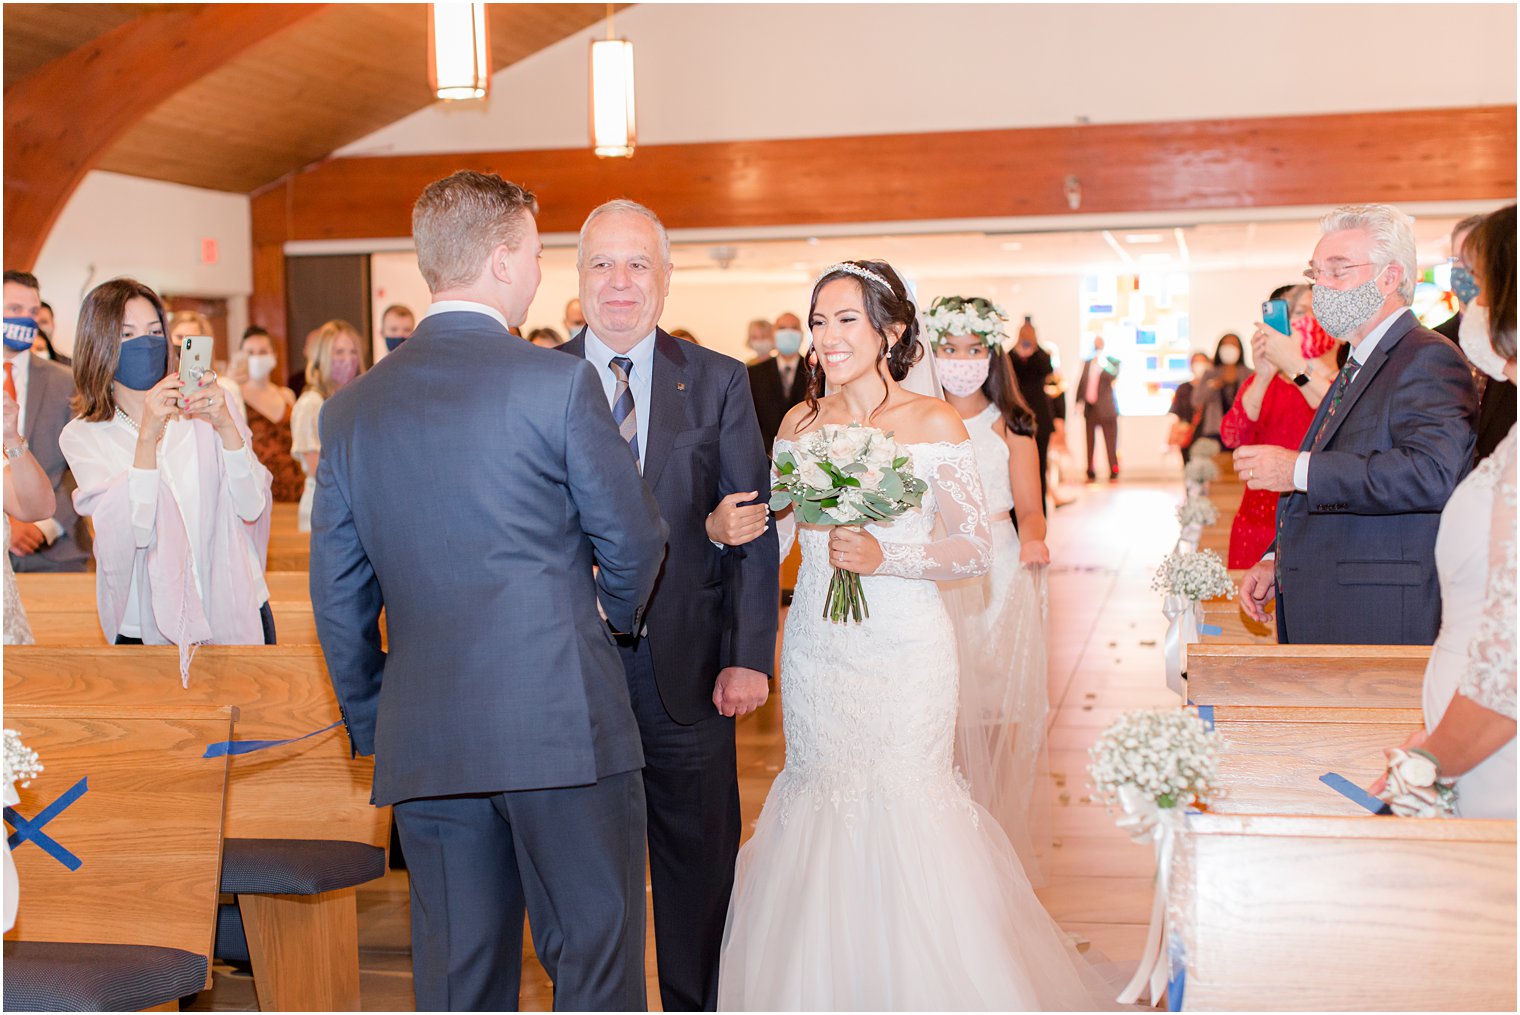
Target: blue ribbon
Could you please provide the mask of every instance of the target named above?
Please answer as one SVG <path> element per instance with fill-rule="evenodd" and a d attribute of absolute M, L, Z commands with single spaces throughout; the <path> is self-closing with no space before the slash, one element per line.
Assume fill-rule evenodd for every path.
<path fill-rule="evenodd" d="M 1223 634 L 1222 626 L 1207 624 L 1200 624 L 1198 630 L 1201 635 L 1212 636 L 1219 636 Z"/>
<path fill-rule="evenodd" d="M 1215 727 L 1214 710 L 1214 706 L 1210 705 L 1201 705 L 1196 707 L 1199 718 L 1205 723 L 1206 727 L 1209 731 L 1213 731 Z"/>
<path fill-rule="evenodd" d="M 10 850 L 15 851 L 22 842 L 32 841 L 73 873 L 83 865 L 80 859 L 40 830 L 56 818 L 88 790 L 87 777 L 83 777 L 68 790 L 45 808 L 36 818 L 29 820 L 23 817 L 12 807 L 4 807 L 3 818 L 14 827 L 14 832 L 7 840 Z"/>
<path fill-rule="evenodd" d="M 1186 968 L 1182 941 L 1179 935 L 1174 934 L 1170 943 L 1169 953 L 1172 975 L 1167 984 L 1167 1008 L 1169 1012 L 1179 1012 L 1183 1010 L 1186 979 Z"/>
<path fill-rule="evenodd" d="M 342 724 L 341 718 L 332 724 L 299 737 L 281 740 L 250 740 L 246 741 L 232 740 L 209 744 L 203 755 L 203 759 L 242 755 L 298 742 L 327 732 Z"/>
<path fill-rule="evenodd" d="M 1387 813 L 1385 802 L 1370 794 L 1341 775 L 1334 773 L 1326 773 L 1320 777 L 1320 781 L 1374 814 Z"/>

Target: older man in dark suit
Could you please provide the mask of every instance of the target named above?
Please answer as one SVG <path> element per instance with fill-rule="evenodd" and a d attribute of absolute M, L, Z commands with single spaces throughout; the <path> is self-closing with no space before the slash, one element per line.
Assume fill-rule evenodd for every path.
<path fill-rule="evenodd" d="M 414 985 L 418 1010 L 515 1010 L 518 1000 L 524 907 L 561 1010 L 643 1010 L 645 1006 L 645 810 L 641 744 L 613 632 L 639 630 L 663 553 L 666 529 L 610 416 L 593 368 L 512 337 L 507 328 L 522 323 L 540 279 L 533 195 L 497 177 L 463 171 L 426 187 L 412 214 L 418 261 L 434 301 L 408 340 L 368 373 L 327 400 L 321 415 L 322 453 L 313 513 L 311 591 L 318 632 L 355 751 L 375 755 L 375 803 L 392 804 L 411 875 Z M 388 651 L 381 651 L 380 609 L 387 615 Z"/>
<path fill-rule="evenodd" d="M 775 529 L 765 519 L 769 469 L 744 366 L 732 358 L 673 338 L 657 326 L 672 273 L 666 232 L 653 212 L 630 201 L 614 201 L 593 210 L 583 227 L 578 255 L 581 305 L 587 328 L 560 349 L 595 366 L 611 409 L 669 528 L 668 552 L 643 626 L 622 641 L 621 653 L 643 741 L 655 931 L 662 1004 L 666 1011 L 715 1009 L 719 954 L 742 827 L 737 784 L 734 720 L 765 702 L 775 654 L 779 560 Z M 757 514 L 761 535 L 743 546 L 721 546 L 710 540 L 709 513 L 721 504 L 725 513 L 756 499 L 761 506 L 737 509 Z"/>
<path fill-rule="evenodd" d="M 1466 361 L 1450 342 L 1421 326 L 1409 308 L 1416 279 L 1416 251 L 1412 219 L 1388 205 L 1339 207 L 1322 220 L 1322 235 L 1305 274 L 1314 284 L 1314 316 L 1332 336 L 1348 341 L 1353 352 L 1318 409 L 1299 451 L 1264 445 L 1241 447 L 1234 454 L 1235 469 L 1249 488 L 1278 491 L 1277 536 L 1270 553 L 1247 574 L 1239 594 L 1244 611 L 1264 621 L 1266 600 L 1276 596 L 1278 640 L 1285 643 L 1380 644 L 1433 644 L 1440 626 L 1440 588 L 1433 554 L 1441 510 L 1471 465 L 1477 397 Z"/>
<path fill-rule="evenodd" d="M 42 306 L 37 278 L 30 273 L 9 270 L 4 273 L 3 295 L 5 327 L 4 354 L 4 387 L 21 408 L 20 429 L 33 454 L 53 484 L 56 504 L 54 516 L 35 523 L 12 519 L 11 562 L 16 572 L 59 572 L 86 570 L 90 551 L 87 527 L 80 520 L 71 498 L 75 483 L 59 446 L 59 436 L 73 415 L 71 401 L 76 391 L 70 369 L 30 352 Z"/>

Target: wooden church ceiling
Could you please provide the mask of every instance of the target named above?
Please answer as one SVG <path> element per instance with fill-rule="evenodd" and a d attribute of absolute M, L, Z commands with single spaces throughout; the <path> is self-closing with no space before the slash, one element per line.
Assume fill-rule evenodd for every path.
<path fill-rule="evenodd" d="M 111 142 L 91 168 L 227 191 L 250 192 L 326 157 L 331 152 L 432 103 L 428 82 L 426 49 L 428 4 L 307 4 L 310 13 L 217 62 L 216 67 L 175 89 L 140 96 L 136 119 Z M 128 32 L 139 43 L 156 18 L 163 23 L 163 35 L 147 58 L 171 60 L 197 43 L 197 34 L 185 30 L 187 11 L 214 18 L 243 4 L 5 4 L 3 14 L 6 100 L 14 87 L 61 59 L 81 60 L 94 48 L 104 57 Z M 606 4 L 489 4 L 493 72 L 592 25 L 607 14 Z"/>

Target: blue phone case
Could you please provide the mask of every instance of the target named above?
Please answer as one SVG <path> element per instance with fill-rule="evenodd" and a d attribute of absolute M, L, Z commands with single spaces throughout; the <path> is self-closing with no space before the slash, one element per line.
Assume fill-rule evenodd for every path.
<path fill-rule="evenodd" d="M 1266 300 L 1262 305 L 1263 323 L 1282 334 L 1288 335 L 1291 331 L 1288 302 L 1282 299 Z"/>

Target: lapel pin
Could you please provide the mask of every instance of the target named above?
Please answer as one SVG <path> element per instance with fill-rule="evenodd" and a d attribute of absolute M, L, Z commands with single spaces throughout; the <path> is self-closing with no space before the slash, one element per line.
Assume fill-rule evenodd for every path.
<path fill-rule="evenodd" d="M 677 381 L 676 387 L 678 391 L 686 391 L 686 383 Z"/>

